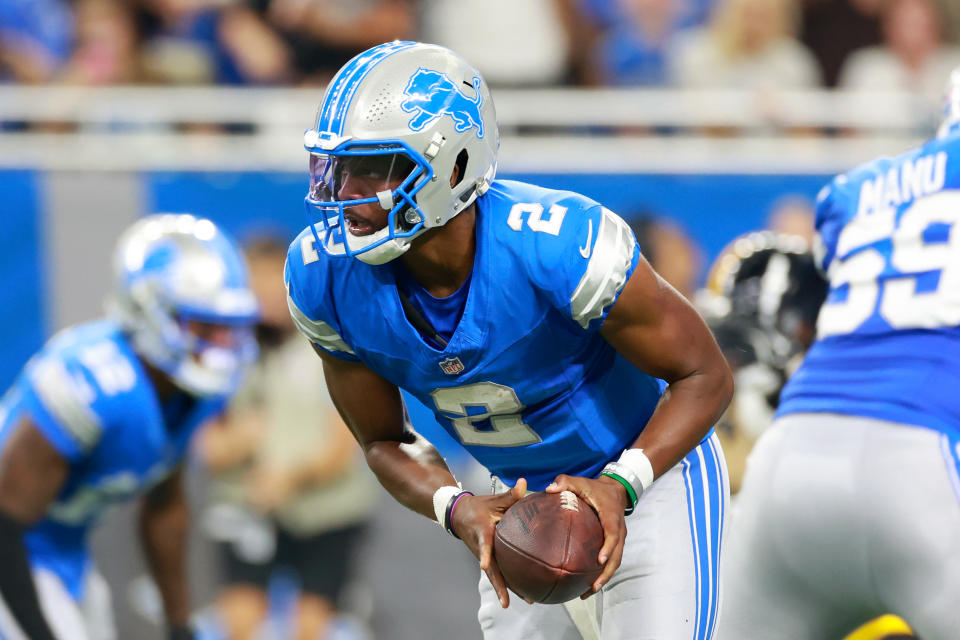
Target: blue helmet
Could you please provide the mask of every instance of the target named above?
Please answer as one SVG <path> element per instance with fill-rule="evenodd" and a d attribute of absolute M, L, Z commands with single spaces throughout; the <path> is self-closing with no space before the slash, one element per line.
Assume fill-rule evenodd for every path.
<path fill-rule="evenodd" d="M 960 128 L 960 67 L 956 67 L 950 75 L 944 92 L 942 114 L 942 120 L 938 132 L 938 137 L 943 137 Z"/>
<path fill-rule="evenodd" d="M 229 394 L 239 386 L 244 367 L 255 359 L 257 350 L 251 326 L 258 320 L 258 304 L 249 283 L 247 267 L 240 251 L 211 221 L 186 214 L 157 214 L 141 219 L 123 233 L 116 247 L 114 258 L 114 290 L 107 303 L 108 312 L 131 336 L 133 349 L 150 364 L 167 375 L 181 389 L 198 396 Z M 210 342 L 195 334 L 193 322 L 229 327 L 228 344 Z"/>
<path fill-rule="evenodd" d="M 379 45 L 360 54 L 342 67 L 330 83 L 319 109 L 315 126 L 305 133 L 304 144 L 310 155 L 310 187 L 304 202 L 318 248 L 331 255 L 352 256 L 371 264 L 382 264 L 403 254 L 415 238 L 430 228 L 443 226 L 488 189 L 496 171 L 499 137 L 495 111 L 489 90 L 480 73 L 454 52 L 435 45 L 399 41 Z M 379 229 L 360 218 L 360 208 L 379 207 L 387 224 Z M 363 184 L 356 190 L 346 186 L 348 182 Z M 451 186 L 451 177 L 456 169 L 458 177 Z"/>

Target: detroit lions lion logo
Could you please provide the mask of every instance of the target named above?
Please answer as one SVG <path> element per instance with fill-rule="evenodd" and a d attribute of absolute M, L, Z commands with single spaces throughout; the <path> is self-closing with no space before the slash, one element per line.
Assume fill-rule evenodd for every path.
<path fill-rule="evenodd" d="M 409 97 L 399 105 L 404 112 L 417 114 L 407 123 L 411 130 L 420 131 L 429 123 L 445 115 L 451 117 L 455 123 L 455 130 L 461 133 L 473 127 L 477 128 L 477 137 L 482 139 L 484 132 L 481 111 L 483 100 L 480 88 L 481 81 L 479 77 L 472 78 L 472 84 L 477 93 L 476 99 L 469 99 L 447 75 L 433 70 L 419 68 L 409 81 L 404 92 Z"/>

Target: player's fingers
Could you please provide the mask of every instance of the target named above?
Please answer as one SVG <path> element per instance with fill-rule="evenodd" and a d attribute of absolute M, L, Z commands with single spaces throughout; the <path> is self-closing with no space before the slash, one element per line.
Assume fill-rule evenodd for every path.
<path fill-rule="evenodd" d="M 573 477 L 564 474 L 562 474 L 557 476 L 553 482 L 546 487 L 545 491 L 549 493 L 556 493 L 567 490 L 571 491 L 575 491 L 574 486 Z"/>
<path fill-rule="evenodd" d="M 604 541 L 602 546 L 598 555 L 598 561 L 602 564 L 606 564 L 618 546 L 622 547 L 624 538 L 625 524 L 622 512 L 618 512 L 614 513 L 608 510 L 599 508 L 595 505 L 604 535 Z"/>
<path fill-rule="evenodd" d="M 622 559 L 625 536 L 620 536 L 617 544 L 613 550 L 601 574 L 595 581 L 593 585 L 593 592 L 599 591 L 610 579 L 616 570 L 618 569 Z"/>
<path fill-rule="evenodd" d="M 527 490 L 527 482 L 525 478 L 519 478 L 514 486 L 511 490 L 511 494 L 512 502 L 516 502 L 525 497 Z"/>
<path fill-rule="evenodd" d="M 506 586 L 505 581 L 495 560 L 491 559 L 485 572 L 495 591 L 502 608 L 507 608 L 509 605 L 509 594 Z"/>
<path fill-rule="evenodd" d="M 478 542 L 478 556 L 481 569 L 487 571 L 491 564 L 493 559 L 492 546 L 489 539 L 485 536 L 480 536 Z"/>

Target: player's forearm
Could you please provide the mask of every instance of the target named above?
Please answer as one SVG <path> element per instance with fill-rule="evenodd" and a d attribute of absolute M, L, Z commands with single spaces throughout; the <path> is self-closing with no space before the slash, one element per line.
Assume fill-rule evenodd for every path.
<path fill-rule="evenodd" d="M 437 489 L 443 486 L 456 485 L 456 480 L 439 455 L 432 448 L 424 454 L 414 456 L 409 450 L 409 445 L 391 441 L 373 443 L 365 449 L 367 463 L 385 489 L 401 504 L 433 520 L 435 516 L 433 505 L 433 496 Z"/>
<path fill-rule="evenodd" d="M 675 381 L 669 385 L 651 418 L 633 446 L 642 449 L 650 461 L 656 477 L 673 467 L 701 441 L 720 417 L 731 400 L 733 389 L 732 377 L 725 365 L 720 364 L 706 373 L 695 374 Z"/>
<path fill-rule="evenodd" d="M 189 527 L 189 512 L 183 496 L 178 494 L 168 502 L 158 504 L 156 498 L 146 500 L 140 513 L 140 535 L 149 570 L 161 595 L 167 619 L 171 626 L 187 624 L 190 614 L 186 562 L 187 538 Z"/>
<path fill-rule="evenodd" d="M 190 614 L 186 570 L 186 553 L 189 516 L 185 505 L 178 505 L 155 514 L 146 509 L 141 516 L 141 533 L 144 550 L 151 574 L 160 592 L 168 622 L 172 625 L 181 625 L 187 623 Z"/>

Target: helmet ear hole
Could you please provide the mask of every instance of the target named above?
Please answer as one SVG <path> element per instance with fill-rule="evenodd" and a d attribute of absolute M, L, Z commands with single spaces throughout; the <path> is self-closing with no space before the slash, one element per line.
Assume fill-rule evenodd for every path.
<path fill-rule="evenodd" d="M 451 175 L 451 188 L 454 188 L 461 183 L 465 175 L 467 165 L 469 158 L 469 154 L 466 148 L 463 148 L 459 153 L 455 161 L 454 166 L 456 173 Z"/>

